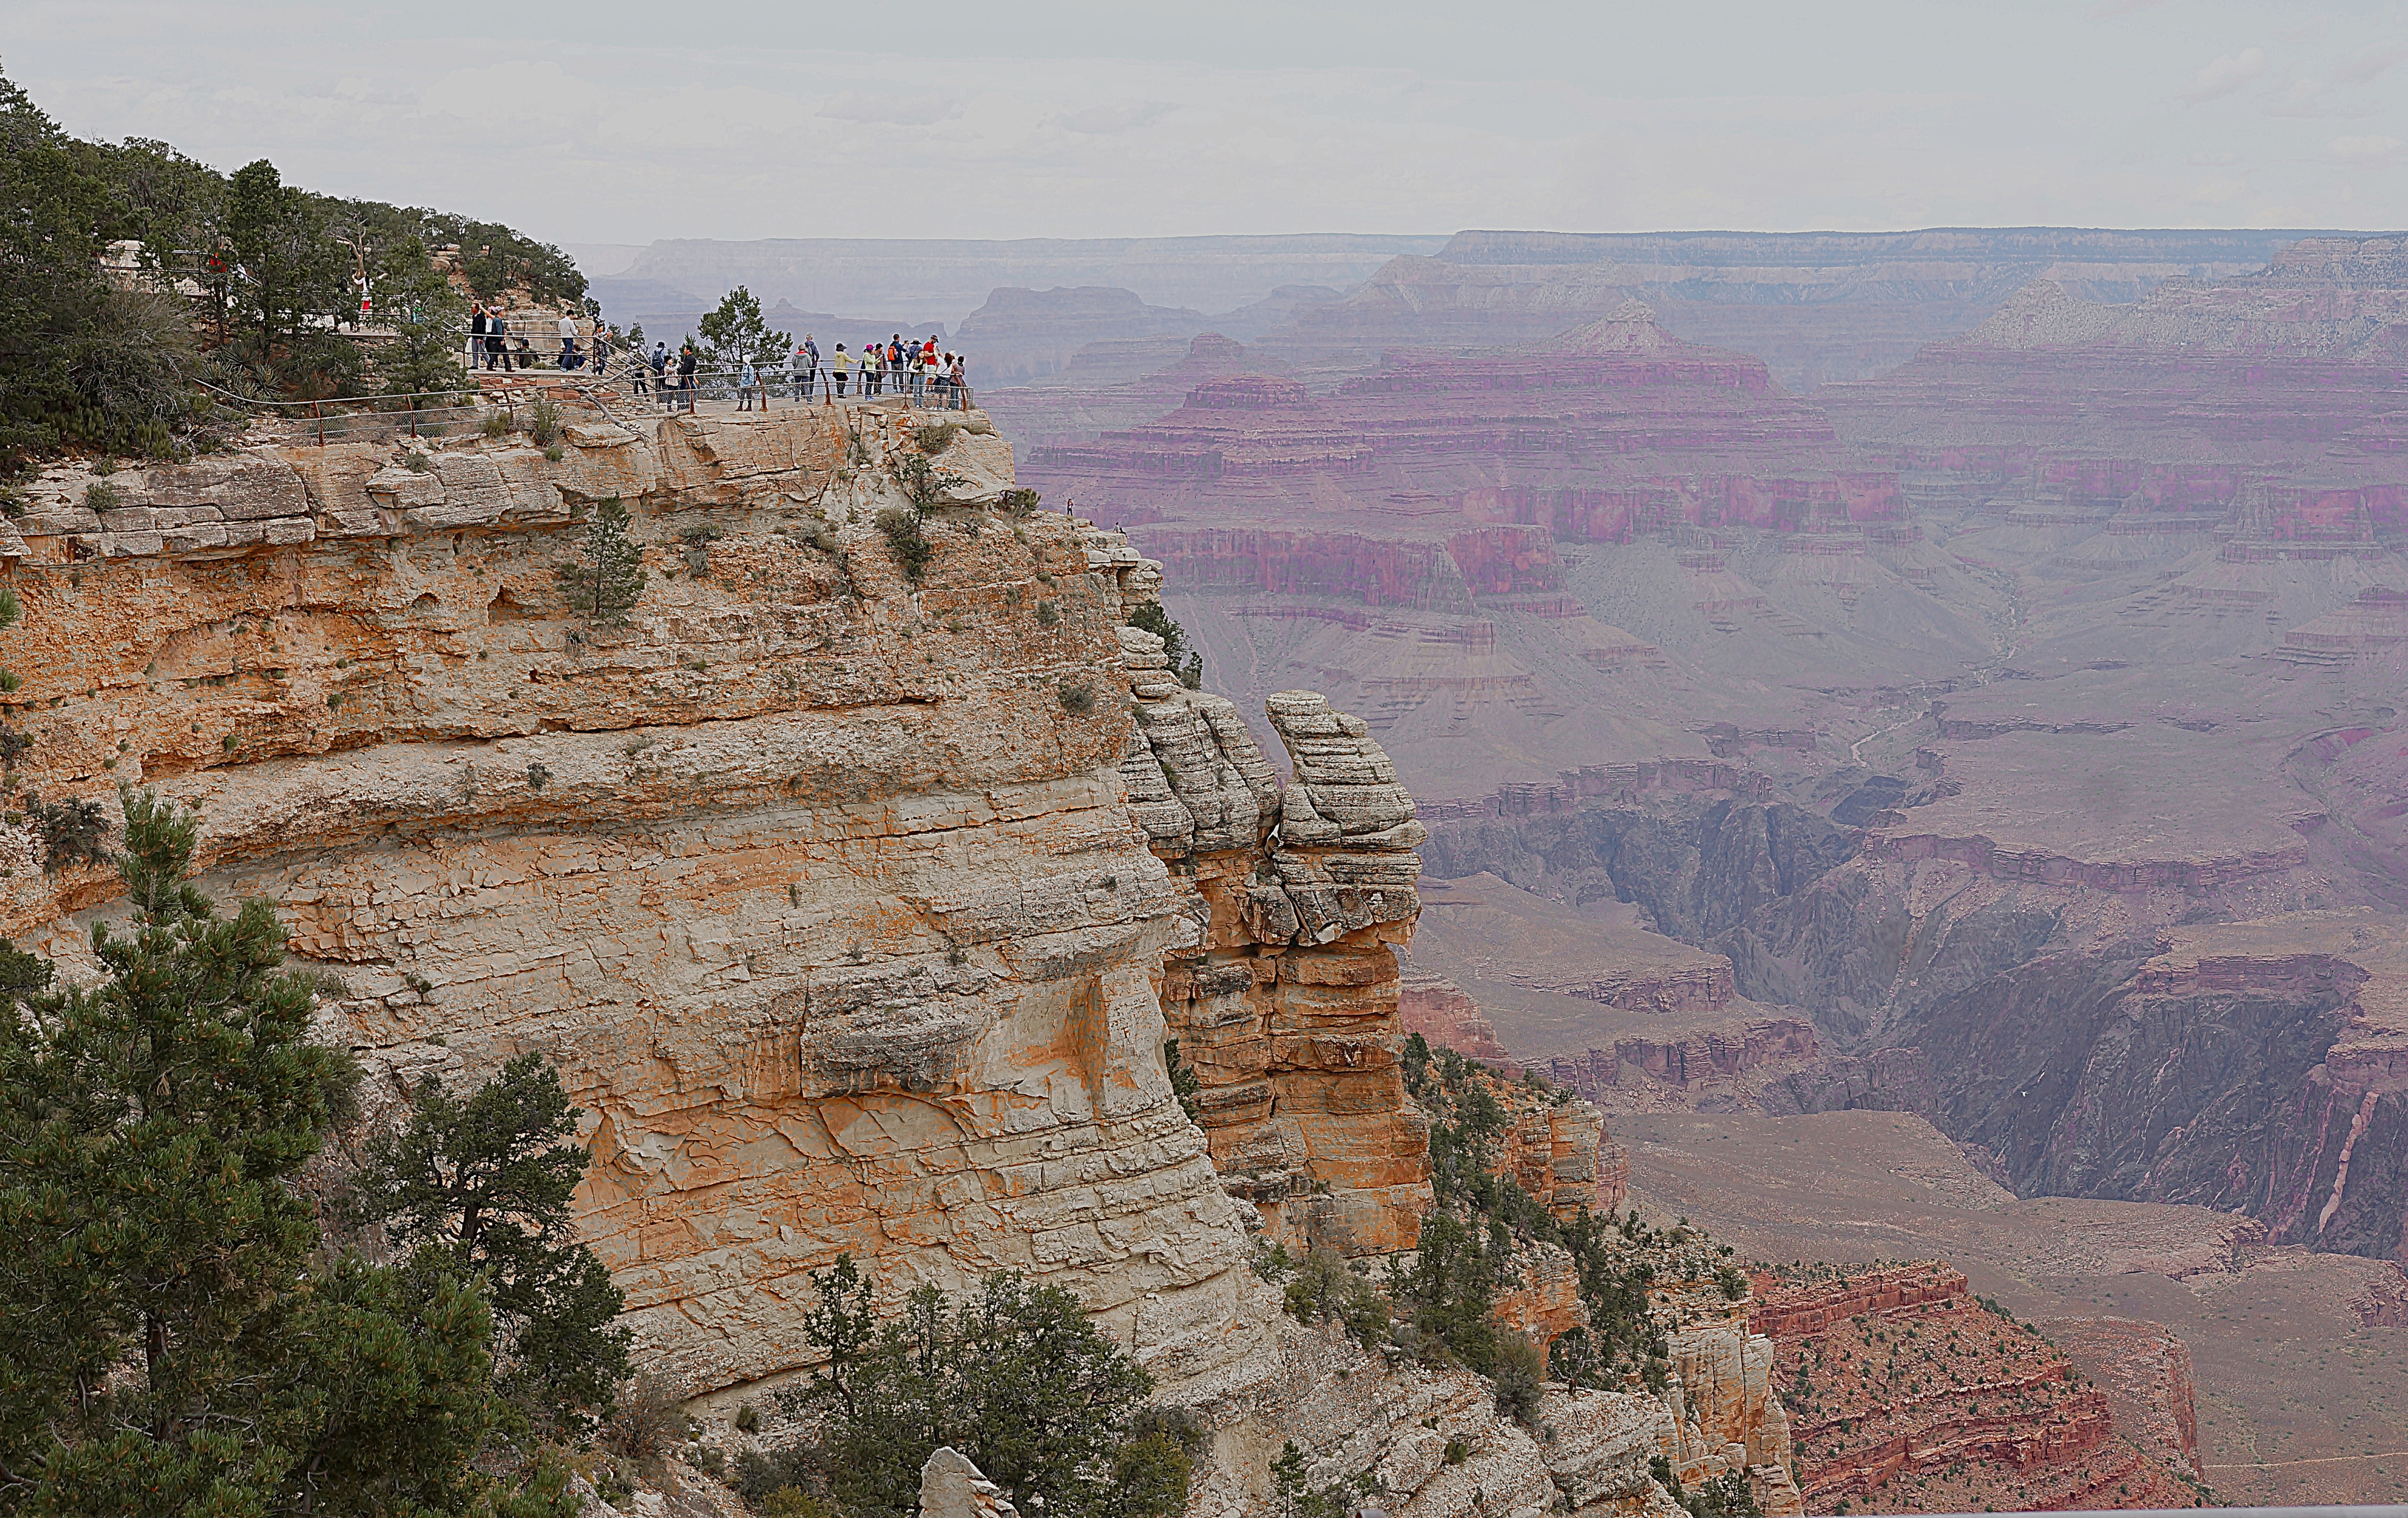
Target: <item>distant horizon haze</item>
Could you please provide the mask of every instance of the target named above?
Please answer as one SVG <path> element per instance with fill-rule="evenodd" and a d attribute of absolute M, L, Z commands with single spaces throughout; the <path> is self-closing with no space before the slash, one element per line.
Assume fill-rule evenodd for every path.
<path fill-rule="evenodd" d="M 902 18 L 868 9 L 801 16 L 745 2 L 679 19 L 632 5 L 472 7 L 450 0 L 165 7 L 150 0 L 26 0 L 14 7 L 0 64 L 74 133 L 161 138 L 223 169 L 270 157 L 291 180 L 327 193 L 456 208 L 564 244 L 646 246 L 660 238 L 1153 236 L 1294 234 L 1329 227 L 1517 228 L 1882 231 L 1929 227 L 2329 227 L 2375 231 L 2408 225 L 2408 9 L 2332 1 L 2279 9 L 2230 0 L 2060 0 L 2004 8 L 1865 0 L 1832 7 L 1536 5 L 1498 18 L 1427 4 L 1280 7 L 1246 0 L 1191 14 L 1079 3 L 1006 7 L 932 0 Z"/>

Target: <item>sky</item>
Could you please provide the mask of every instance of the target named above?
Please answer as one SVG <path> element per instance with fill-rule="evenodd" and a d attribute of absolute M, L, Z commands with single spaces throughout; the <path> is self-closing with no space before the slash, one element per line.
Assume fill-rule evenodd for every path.
<path fill-rule="evenodd" d="M 1201 5 L 968 4 L 537 3 L 10 0 L 0 65 L 71 132 L 161 138 L 224 169 L 265 156 L 309 189 L 468 212 L 562 243 L 642 243 L 676 236 L 1110 236 L 1323 231 L 1441 234 L 1463 228 L 1869 230 L 1942 225 L 2273 226 L 2391 229 L 2408 226 L 2408 4 L 2240 4 L 2203 0 L 1925 3 L 1893 0 L 1372 6 L 1231 0 Z"/>

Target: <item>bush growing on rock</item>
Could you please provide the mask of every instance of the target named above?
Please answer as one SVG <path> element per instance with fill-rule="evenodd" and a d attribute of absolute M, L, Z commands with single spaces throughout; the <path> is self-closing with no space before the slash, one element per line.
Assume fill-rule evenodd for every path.
<path fill-rule="evenodd" d="M 556 1069 L 533 1052 L 515 1058 L 463 1100 L 430 1075 L 415 1096 L 407 1127 L 370 1139 L 349 1210 L 355 1222 L 377 1224 L 423 1267 L 486 1280 L 501 1350 L 498 1383 L 527 1421 L 548 1437 L 580 1437 L 613 1411 L 614 1388 L 630 1375 L 626 1331 L 612 1327 L 624 1298 L 591 1249 L 576 1240 L 568 1204 L 591 1154 L 573 1139 L 580 1110 L 570 1105 Z M 640 1459 L 672 1416 L 677 1398 L 659 1383 L 638 1381 L 632 1423 L 623 1419 L 613 1431 L 641 1436 L 648 1448 L 622 1452 Z"/>
<path fill-rule="evenodd" d="M 880 1325 L 872 1312 L 872 1289 L 848 1253 L 813 1279 L 819 1303 L 804 1314 L 804 1335 L 828 1355 L 808 1384 L 780 1394 L 782 1406 L 814 1424 L 820 1435 L 745 1460 L 738 1488 L 755 1502 L 784 1487 L 829 1497 L 842 1511 L 867 1518 L 902 1518 L 916 1511 L 920 1468 L 940 1444 L 961 1451 L 1027 1511 L 1041 1497 L 1045 1513 L 1065 1518 L 1140 1518 L 1183 1511 L 1197 1428 L 1191 1422 L 1150 1414 L 1141 1406 L 1154 1382 L 1150 1375 L 1088 1321 L 1076 1296 L 1059 1288 L 1033 1286 L 1013 1271 L 990 1276 L 957 1304 L 933 1286 L 921 1286 L 905 1299 L 900 1319 Z"/>
<path fill-rule="evenodd" d="M 1177 679 L 1189 689 L 1200 689 L 1203 671 L 1202 654 L 1189 649 L 1183 628 L 1172 619 L 1159 603 L 1149 602 L 1141 606 L 1129 616 L 1127 624 L 1154 634 L 1163 639 L 1165 655 Z"/>
<path fill-rule="evenodd" d="M 897 507 L 886 507 L 877 513 L 874 523 L 886 539 L 898 566 L 912 584 L 920 582 L 934 553 L 934 546 L 926 537 L 918 511 Z"/>

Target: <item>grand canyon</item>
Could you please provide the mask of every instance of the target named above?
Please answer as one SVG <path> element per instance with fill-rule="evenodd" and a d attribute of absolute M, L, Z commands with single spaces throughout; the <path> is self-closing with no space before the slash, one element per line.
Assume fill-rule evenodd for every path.
<path fill-rule="evenodd" d="M 444 370 L 458 407 L 212 392 L 229 424 L 207 448 L 50 447 L 8 485 L 0 534 L 0 933 L 79 987 L 108 979 L 110 936 L 155 909 L 113 851 L 146 793 L 191 819 L 194 881 L 220 902 L 265 901 L 308 988 L 312 1036 L 362 1072 L 305 1184 L 324 1213 L 414 1110 L 537 1055 L 574 1104 L 574 1232 L 620 1296 L 643 1456 L 561 1455 L 567 1497 L 594 1518 L 835 1518 L 824 1494 L 753 1477 L 826 1434 L 832 1272 L 854 1268 L 885 1321 L 1003 1280 L 1058 1289 L 1177 1434 L 1184 1511 L 1207 1518 L 1686 1518 L 2402 1501 L 2408 1487 L 2408 238 L 2327 230 L 1554 233 L 1082 239 L 672 239 L 618 252 L 583 301 L 509 283 L 493 310 L 595 340 L 616 321 L 690 326 L 738 284 L 767 324 L 833 336 L 909 324 L 967 352 L 968 393 L 653 396 L 619 369 Z M 1021 1499 L 949 1445 L 925 1462 L 919 1511 L 1001 1518 Z M 614 617 L 577 558 L 617 551 L 631 587 Z M 457 243 L 431 265 L 447 297 L 477 291 Z"/>

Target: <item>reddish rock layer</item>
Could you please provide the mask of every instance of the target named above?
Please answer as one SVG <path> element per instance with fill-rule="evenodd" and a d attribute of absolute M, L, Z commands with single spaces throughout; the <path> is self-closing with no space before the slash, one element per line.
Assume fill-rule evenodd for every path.
<path fill-rule="evenodd" d="M 1932 1261 L 1851 1277 L 1789 1280 L 1763 1277 L 1749 1318 L 1775 1345 L 1774 1382 L 1789 1408 L 1807 1511 L 1830 1512 L 1842 1503 L 1885 1511 L 1961 1511 L 1988 1507 L 2026 1510 L 2193 1506 L 2200 1494 L 2119 1430 L 2108 1394 L 2088 1383 L 2047 1339 L 1970 1298 L 1962 1275 Z"/>

